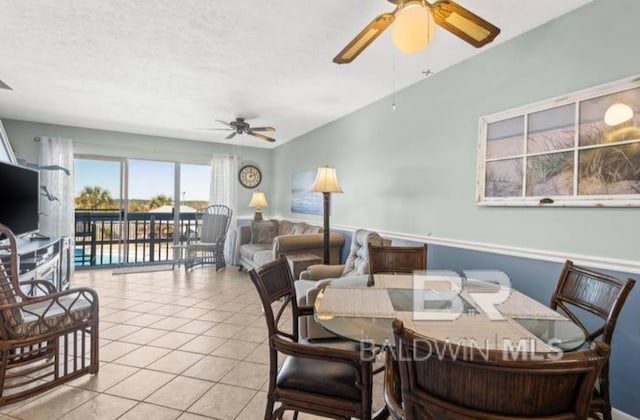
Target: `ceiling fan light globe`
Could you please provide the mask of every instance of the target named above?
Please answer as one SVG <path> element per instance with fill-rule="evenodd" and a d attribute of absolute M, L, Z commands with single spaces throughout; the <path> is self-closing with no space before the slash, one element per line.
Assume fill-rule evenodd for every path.
<path fill-rule="evenodd" d="M 433 36 L 435 23 L 431 11 L 426 7 L 422 1 L 408 1 L 398 13 L 396 14 L 392 30 L 392 41 L 394 45 L 400 52 L 408 54 L 415 53 L 420 51 L 427 47 Z"/>

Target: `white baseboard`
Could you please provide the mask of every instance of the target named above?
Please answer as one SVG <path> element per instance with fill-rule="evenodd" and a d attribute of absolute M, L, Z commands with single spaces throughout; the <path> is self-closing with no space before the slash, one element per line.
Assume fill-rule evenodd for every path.
<path fill-rule="evenodd" d="M 612 416 L 613 420 L 638 420 L 638 418 L 621 411 L 614 408 L 612 411 Z"/>

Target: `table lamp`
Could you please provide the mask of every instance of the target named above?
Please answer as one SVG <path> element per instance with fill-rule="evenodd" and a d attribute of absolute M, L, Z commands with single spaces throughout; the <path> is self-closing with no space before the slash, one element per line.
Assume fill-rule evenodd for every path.
<path fill-rule="evenodd" d="M 324 166 L 317 169 L 317 173 L 315 181 L 311 189 L 312 192 L 319 192 L 323 193 L 323 202 L 324 224 L 323 259 L 324 264 L 329 264 L 329 240 L 330 228 L 329 224 L 330 206 L 330 193 L 344 193 L 338 182 L 335 168 L 327 166 Z"/>
<path fill-rule="evenodd" d="M 254 221 L 259 222 L 263 220 L 262 213 L 262 208 L 269 207 L 264 193 L 259 190 L 253 192 L 251 200 L 249 204 L 249 207 L 255 208 Z"/>

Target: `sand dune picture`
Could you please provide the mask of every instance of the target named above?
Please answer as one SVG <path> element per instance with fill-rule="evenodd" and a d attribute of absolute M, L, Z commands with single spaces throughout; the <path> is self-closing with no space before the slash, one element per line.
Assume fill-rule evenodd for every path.
<path fill-rule="evenodd" d="M 526 122 L 524 116 L 509 119 L 489 124 L 487 132 L 485 187 L 485 197 L 534 197 L 632 195 L 640 194 L 640 89 L 633 89 L 528 114 Z M 578 116 L 576 125 L 576 111 Z"/>

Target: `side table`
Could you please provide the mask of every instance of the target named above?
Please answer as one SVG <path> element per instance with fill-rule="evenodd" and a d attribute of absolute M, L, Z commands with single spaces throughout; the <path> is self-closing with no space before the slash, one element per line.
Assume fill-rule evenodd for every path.
<path fill-rule="evenodd" d="M 323 260 L 320 256 L 314 254 L 308 253 L 304 253 L 300 254 L 291 254 L 286 257 L 290 268 L 293 274 L 294 280 L 298 280 L 301 272 L 305 270 L 310 266 L 316 264 L 322 264 Z"/>

